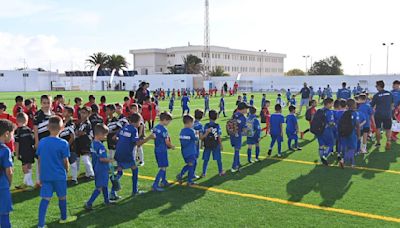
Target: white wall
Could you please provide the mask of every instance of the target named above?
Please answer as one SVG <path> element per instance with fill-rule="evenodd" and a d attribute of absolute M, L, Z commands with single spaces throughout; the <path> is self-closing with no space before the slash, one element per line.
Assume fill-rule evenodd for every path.
<path fill-rule="evenodd" d="M 0 70 L 0 74 L 5 75 L 0 78 L 0 91 L 47 91 L 51 89 L 51 82 L 54 77 L 57 77 L 57 73 L 53 72 L 39 72 L 34 70 L 20 71 Z M 27 74 L 27 77 L 23 77 L 23 74 Z"/>

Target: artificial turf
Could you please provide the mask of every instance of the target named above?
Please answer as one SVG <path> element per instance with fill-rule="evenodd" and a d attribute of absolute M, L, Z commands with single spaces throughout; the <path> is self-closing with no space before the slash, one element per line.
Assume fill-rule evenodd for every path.
<path fill-rule="evenodd" d="M 318 145 L 312 134 L 307 134 L 304 140 L 300 140 L 303 151 L 289 152 L 287 148 L 286 139 L 283 143 L 284 158 L 279 160 L 276 156 L 276 147 L 271 158 L 264 159 L 271 139 L 263 133 L 261 143 L 261 163 L 247 164 L 247 147 L 244 137 L 241 153 L 241 162 L 244 166 L 239 173 L 233 174 L 228 171 L 226 176 L 218 177 L 216 162 L 210 160 L 207 177 L 197 181 L 199 188 L 175 185 L 163 193 L 149 192 L 133 198 L 129 197 L 131 190 L 130 170 L 126 170 L 121 182 L 123 188 L 120 195 L 124 198 L 114 206 L 104 206 L 100 196 L 95 203 L 93 211 L 87 212 L 82 207 L 94 189 L 94 182 L 81 180 L 79 185 L 68 187 L 68 209 L 70 214 L 78 215 L 78 221 L 65 225 L 58 224 L 59 214 L 57 200 L 53 199 L 48 210 L 47 223 L 49 227 L 185 227 L 189 226 L 200 227 L 299 227 L 400 227 L 400 219 L 398 190 L 400 185 L 400 164 L 396 161 L 400 154 L 400 144 L 394 143 L 390 151 L 385 151 L 383 147 L 375 148 L 369 143 L 370 154 L 357 157 L 357 167 L 341 169 L 335 166 L 334 156 L 330 157 L 331 167 L 325 167 L 318 164 Z M 35 227 L 37 223 L 37 215 L 40 199 L 38 190 L 31 192 L 13 192 L 14 211 L 10 214 L 13 227 Z M 152 184 L 151 178 L 156 175 L 157 170 L 154 154 L 153 141 L 144 145 L 145 164 L 140 170 L 139 189 L 149 191 Z M 90 93 L 99 98 L 102 94 L 107 96 L 107 102 L 121 102 L 128 92 L 80 92 L 48 92 L 52 95 L 63 93 L 67 101 L 77 96 L 83 97 L 85 101 Z M 173 144 L 179 147 L 178 135 L 182 127 L 180 101 L 175 100 L 174 118 L 168 129 Z M 225 123 L 229 117 L 217 119 L 223 130 L 223 165 L 225 170 L 230 169 L 233 160 L 232 149 L 225 131 Z M 184 164 L 179 148 L 169 151 L 170 166 L 167 171 L 167 178 L 172 181 Z M 22 95 L 26 98 L 38 97 L 45 92 L 28 92 L 24 93 L 2 92 L 0 96 L 0 102 L 7 102 L 10 111 L 16 95 Z M 396 221 L 386 221 L 380 217 L 376 218 L 361 217 L 350 213 L 339 213 L 334 211 L 320 210 L 326 207 L 343 209 L 375 215 L 391 217 Z M 20 162 L 16 160 L 14 180 L 12 189 L 22 181 Z M 235 106 L 236 97 L 225 97 L 227 115 L 230 116 Z M 191 110 L 204 107 L 204 99 L 191 99 Z M 210 108 L 218 110 L 219 96 L 210 98 Z M 300 130 L 308 129 L 308 122 L 304 120 L 304 116 L 299 116 Z M 276 93 L 270 93 L 266 95 L 271 102 L 271 114 L 276 97 Z M 259 109 L 261 101 L 261 93 L 255 93 L 255 106 Z M 168 100 L 160 102 L 160 111 L 167 110 Z M 309 205 L 323 206 L 315 209 L 290 202 L 299 202 Z M 196 174 L 200 175 L 202 164 L 200 159 Z M 209 118 L 204 118 L 201 123 L 206 124 Z M 289 112 L 284 107 L 284 116 Z M 278 200 L 288 200 L 286 204 Z"/>

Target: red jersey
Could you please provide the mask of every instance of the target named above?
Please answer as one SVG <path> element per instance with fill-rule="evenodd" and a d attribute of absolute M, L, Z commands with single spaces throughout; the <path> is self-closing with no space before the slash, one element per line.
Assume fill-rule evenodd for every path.
<path fill-rule="evenodd" d="M 0 119 L 5 119 L 9 120 L 16 125 L 16 118 L 10 115 L 11 114 L 4 113 L 2 114 L 0 114 Z M 11 151 L 12 152 L 16 151 L 15 150 L 15 142 L 13 137 L 9 143 L 6 143 L 6 145 Z"/>
<path fill-rule="evenodd" d="M 130 116 L 131 112 L 129 104 L 128 105 L 124 103 L 123 106 L 123 115 L 126 117 Z"/>
<path fill-rule="evenodd" d="M 16 104 L 13 108 L 13 116 L 16 117 L 18 113 L 26 112 L 25 111 L 25 107 L 21 105 Z"/>
<path fill-rule="evenodd" d="M 311 107 L 310 109 L 311 117 L 313 117 L 317 111 L 315 107 Z M 311 121 L 308 122 L 311 124 Z"/>
<path fill-rule="evenodd" d="M 154 121 L 156 119 L 157 113 L 157 104 L 156 106 L 155 102 L 153 102 L 149 105 L 151 105 L 151 119 Z"/>
<path fill-rule="evenodd" d="M 75 104 L 74 107 L 74 109 L 73 118 L 77 120 L 79 119 L 79 115 L 80 105 Z"/>
<path fill-rule="evenodd" d="M 24 113 L 25 111 L 25 113 L 28 117 L 28 121 L 27 126 L 31 129 L 33 130 L 33 125 L 34 127 L 33 120 L 34 119 L 36 112 L 36 111 L 32 106 L 32 108 L 28 110 L 29 109 L 25 109 Z"/>
<path fill-rule="evenodd" d="M 129 100 L 130 104 L 131 105 L 137 102 L 135 100 L 134 98 L 130 98 Z"/>
<path fill-rule="evenodd" d="M 90 106 L 94 103 L 88 102 L 83 106 L 88 107 L 92 107 Z"/>
<path fill-rule="evenodd" d="M 107 122 L 106 109 L 107 104 L 103 103 L 100 103 L 99 106 L 99 114 L 102 118 L 105 124 Z"/>
<path fill-rule="evenodd" d="M 144 120 L 145 121 L 149 121 L 151 118 L 151 111 L 152 113 L 151 108 L 153 106 L 149 105 L 152 103 L 148 102 L 144 102 L 142 106 L 142 116 Z"/>
<path fill-rule="evenodd" d="M 180 97 L 181 93 L 179 89 L 177 93 L 178 97 Z"/>

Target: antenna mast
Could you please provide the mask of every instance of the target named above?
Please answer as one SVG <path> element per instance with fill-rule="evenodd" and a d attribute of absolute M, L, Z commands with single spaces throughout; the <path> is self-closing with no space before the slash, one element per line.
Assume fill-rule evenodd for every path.
<path fill-rule="evenodd" d="M 203 62 L 204 66 L 204 77 L 207 79 L 209 79 L 209 73 L 211 69 L 210 57 L 211 53 L 210 48 L 210 40 L 209 21 L 209 0 L 205 0 L 205 18 L 204 24 L 205 22 L 204 29 L 204 52 L 203 56 L 204 60 Z"/>

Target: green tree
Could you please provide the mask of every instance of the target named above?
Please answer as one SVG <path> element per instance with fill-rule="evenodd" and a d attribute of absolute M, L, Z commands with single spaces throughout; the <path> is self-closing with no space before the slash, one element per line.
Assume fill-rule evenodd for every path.
<path fill-rule="evenodd" d="M 305 72 L 299 69 L 295 68 L 296 69 L 292 69 L 285 73 L 286 76 L 304 76 L 305 74 Z"/>
<path fill-rule="evenodd" d="M 314 63 L 308 72 L 309 75 L 343 75 L 343 71 L 341 68 L 342 64 L 339 59 L 335 56 L 330 56 L 332 57 L 326 58 L 324 59 Z"/>
<path fill-rule="evenodd" d="M 120 55 L 116 55 L 115 54 L 108 56 L 106 63 L 106 68 L 110 70 L 116 69 L 117 72 L 122 69 L 126 69 L 128 66 L 128 64 L 124 56 Z"/>
<path fill-rule="evenodd" d="M 89 57 L 86 61 L 86 63 L 92 70 L 97 64 L 101 64 L 100 65 L 99 69 L 105 68 L 109 59 L 109 57 L 106 53 L 100 52 L 96 52 L 98 53 L 94 53 L 91 55 Z"/>
<path fill-rule="evenodd" d="M 186 75 L 187 74 L 198 74 L 201 72 L 201 68 L 202 60 L 196 56 L 194 55 L 187 55 L 187 56 L 183 58 L 184 66 Z"/>
<path fill-rule="evenodd" d="M 210 76 L 215 76 L 213 77 L 222 76 L 229 76 L 229 74 L 225 72 L 223 67 L 222 66 L 218 66 L 215 68 L 216 69 L 210 72 Z"/>

